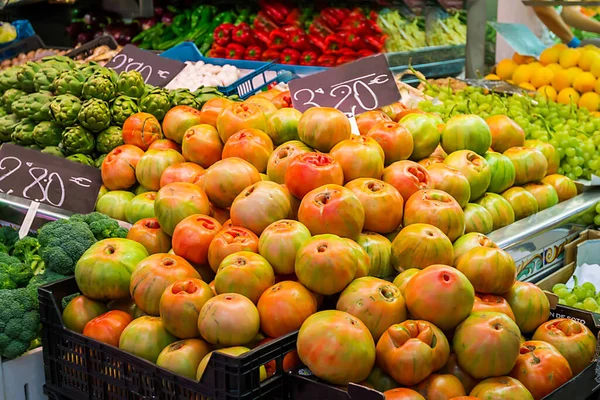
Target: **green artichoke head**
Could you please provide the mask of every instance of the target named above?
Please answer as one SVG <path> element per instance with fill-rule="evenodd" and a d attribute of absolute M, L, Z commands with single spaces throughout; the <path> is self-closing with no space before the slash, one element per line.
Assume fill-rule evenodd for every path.
<path fill-rule="evenodd" d="M 17 73 L 17 78 L 20 88 L 26 92 L 31 93 L 35 91 L 34 81 L 34 77 L 37 72 L 41 69 L 41 64 L 34 62 L 30 61 L 23 65 Z"/>
<path fill-rule="evenodd" d="M 77 121 L 79 113 L 82 107 L 81 101 L 76 97 L 69 94 L 56 96 L 52 99 L 49 106 L 52 119 L 64 127 L 68 127 L 74 125 Z"/>
<path fill-rule="evenodd" d="M 197 109 L 201 108 L 200 104 L 197 100 L 194 94 L 188 89 L 178 89 L 170 91 L 169 95 L 171 102 L 172 107 L 183 105 L 189 106 Z"/>
<path fill-rule="evenodd" d="M 65 156 L 62 150 L 57 146 L 47 146 L 41 150 L 42 153 L 47 154 L 53 155 L 59 157 L 64 158 Z"/>
<path fill-rule="evenodd" d="M 13 132 L 11 136 L 12 141 L 22 146 L 29 146 L 35 144 L 33 136 L 33 131 L 37 123 L 29 119 L 22 119 L 14 128 Z"/>
<path fill-rule="evenodd" d="M 93 167 L 95 166 L 95 160 L 88 155 L 79 153 L 75 154 L 66 157 L 67 161 L 68 160 Z"/>
<path fill-rule="evenodd" d="M 107 154 L 115 148 L 119 146 L 124 144 L 121 128 L 116 126 L 111 126 L 106 129 L 102 131 L 97 135 L 96 140 L 96 149 L 98 153 L 102 153 Z"/>
<path fill-rule="evenodd" d="M 158 88 L 154 88 L 153 90 L 143 96 L 140 101 L 139 105 L 142 112 L 146 112 L 152 114 L 160 121 L 162 120 L 171 107 L 171 102 L 169 98 L 168 91 Z"/>
<path fill-rule="evenodd" d="M 9 114 L 6 110 L 5 108 L 1 107 L 0 108 L 0 117 L 1 117 L 5 116 Z"/>
<path fill-rule="evenodd" d="M 43 121 L 36 125 L 33 131 L 33 138 L 36 144 L 43 148 L 50 146 L 50 147 L 59 145 L 62 139 L 63 127 L 56 122 L 52 121 Z"/>
<path fill-rule="evenodd" d="M 27 118 L 29 114 L 29 104 L 27 101 L 27 97 L 29 96 L 22 96 L 14 101 L 12 104 L 11 109 L 12 113 L 16 115 L 19 119 Z"/>
<path fill-rule="evenodd" d="M 17 77 L 18 73 L 21 68 L 20 66 L 15 66 L 6 69 L 0 73 L 0 90 L 5 91 L 9 89 L 19 89 L 20 87 Z"/>
<path fill-rule="evenodd" d="M 128 96 L 132 98 L 139 98 L 143 96 L 145 92 L 145 84 L 144 80 L 142 76 L 139 72 L 135 71 L 129 71 L 127 72 L 121 72 L 118 79 L 118 94 L 124 95 Z"/>
<path fill-rule="evenodd" d="M 110 109 L 107 102 L 96 98 L 92 98 L 84 102 L 78 115 L 78 120 L 81 126 L 93 132 L 99 132 L 109 127 L 111 122 L 111 116 Z"/>
<path fill-rule="evenodd" d="M 7 142 L 12 140 L 11 136 L 16 126 L 20 121 L 17 116 L 13 114 L 10 114 L 0 118 L 0 141 Z"/>
<path fill-rule="evenodd" d="M 68 155 L 71 155 L 79 153 L 89 155 L 93 153 L 95 148 L 95 142 L 94 135 L 89 131 L 78 125 L 77 125 L 64 129 L 62 140 L 59 147 Z"/>
<path fill-rule="evenodd" d="M 85 75 L 86 79 L 93 74 L 98 70 L 102 68 L 102 66 L 97 63 L 92 61 L 93 62 L 83 63 L 79 64 L 76 69 L 80 71 Z"/>
<path fill-rule="evenodd" d="M 78 70 L 71 70 L 62 72 L 54 81 L 53 84 L 54 90 L 56 95 L 67 94 L 71 94 L 77 97 L 81 96 L 83 85 L 86 79 L 85 75 L 82 71 Z"/>
<path fill-rule="evenodd" d="M 26 95 L 27 93 L 19 89 L 7 89 L 2 96 L 2 102 L 4 106 L 2 107 L 9 113 L 13 112 L 12 111 L 12 103 L 16 101 L 18 99 Z"/>
<path fill-rule="evenodd" d="M 47 91 L 54 92 L 53 83 L 54 81 L 59 75 L 63 70 L 56 68 L 56 65 L 52 65 L 43 66 L 43 67 L 35 73 L 33 81 L 35 91 Z"/>
<path fill-rule="evenodd" d="M 136 100 L 128 96 L 123 95 L 118 97 L 111 103 L 111 114 L 113 123 L 116 125 L 122 126 L 127 118 L 132 115 L 139 112 L 139 107 Z"/>
<path fill-rule="evenodd" d="M 117 91 L 117 87 L 115 75 L 112 71 L 105 68 L 99 69 L 86 79 L 83 85 L 82 92 L 82 97 L 87 100 L 94 98 L 106 101 L 112 100 L 116 95 Z"/>
<path fill-rule="evenodd" d="M 46 92 L 40 92 L 38 93 L 33 93 L 26 96 L 26 100 L 28 104 L 29 114 L 29 118 L 35 121 L 48 121 L 52 119 L 50 112 L 50 103 L 53 97 L 50 93 Z"/>

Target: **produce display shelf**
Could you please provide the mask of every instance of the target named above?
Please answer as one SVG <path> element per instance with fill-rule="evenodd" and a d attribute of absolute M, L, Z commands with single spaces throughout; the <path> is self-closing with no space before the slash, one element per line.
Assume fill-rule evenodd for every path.
<path fill-rule="evenodd" d="M 43 399 L 43 387 L 45 380 L 43 363 L 42 348 L 38 347 L 13 360 L 0 360 L 0 400 L 39 400 Z"/>

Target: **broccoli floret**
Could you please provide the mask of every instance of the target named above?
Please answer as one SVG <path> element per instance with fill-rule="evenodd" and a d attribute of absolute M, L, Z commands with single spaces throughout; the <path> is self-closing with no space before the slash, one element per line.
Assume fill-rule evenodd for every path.
<path fill-rule="evenodd" d="M 32 295 L 28 289 L 22 288 L 23 289 L 5 290 L 0 290 L 0 355 L 10 359 L 19 357 L 29 349 L 32 341 L 36 339 L 41 328 L 38 302 L 37 297 Z"/>
<path fill-rule="evenodd" d="M 88 225 L 97 240 L 101 240 L 109 238 L 125 238 L 128 232 L 127 229 L 121 227 L 117 221 L 106 215 L 98 212 L 92 212 L 92 213 L 85 215 L 78 214 L 71 217 L 70 221 L 84 222 Z"/>
<path fill-rule="evenodd" d="M 7 226 L 0 226 L 0 243 L 6 247 L 7 251 L 3 251 L 3 253 L 10 253 L 12 250 L 15 244 L 19 239 L 18 231 L 11 227 Z"/>
<path fill-rule="evenodd" d="M 71 301 L 77 297 L 81 295 L 82 294 L 78 292 L 64 297 L 61 302 L 62 307 L 63 311 Z"/>
<path fill-rule="evenodd" d="M 30 281 L 27 287 L 31 289 L 33 293 L 37 296 L 37 288 L 44 285 L 66 278 L 66 276 L 57 273 L 47 269 L 44 273 L 34 276 Z"/>
<path fill-rule="evenodd" d="M 19 261 L 18 263 L 10 264 L 0 263 L 0 273 L 14 283 L 16 287 L 23 287 L 27 285 L 33 276 L 33 271 L 27 265 L 22 263 Z"/>
<path fill-rule="evenodd" d="M 64 275 L 73 275 L 76 263 L 83 254 L 90 246 L 96 242 L 94 235 L 86 223 L 75 220 L 60 220 L 45 225 L 38 230 L 38 239 L 41 246 L 39 252 L 48 269 L 57 273 Z"/>
<path fill-rule="evenodd" d="M 45 264 L 38 252 L 40 247 L 39 241 L 35 238 L 28 236 L 16 242 L 13 252 L 13 257 L 15 257 L 30 267 L 35 275 L 45 272 Z"/>

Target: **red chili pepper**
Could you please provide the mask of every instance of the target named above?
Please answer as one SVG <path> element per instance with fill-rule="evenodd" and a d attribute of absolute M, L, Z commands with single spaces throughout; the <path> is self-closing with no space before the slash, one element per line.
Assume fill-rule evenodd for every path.
<path fill-rule="evenodd" d="M 325 38 L 325 43 L 326 47 L 325 52 L 329 54 L 338 55 L 344 46 L 345 38 L 340 34 L 335 35 L 331 35 Z"/>
<path fill-rule="evenodd" d="M 317 17 L 310 26 L 309 29 L 309 33 L 312 34 L 321 36 L 323 38 L 334 34 L 334 32 L 324 21 L 321 17 Z"/>
<path fill-rule="evenodd" d="M 261 8 L 276 22 L 281 24 L 284 23 L 287 17 L 291 11 L 287 6 L 282 3 L 264 0 L 259 3 Z"/>
<path fill-rule="evenodd" d="M 283 64 L 298 64 L 301 53 L 295 49 L 287 48 L 286 49 L 282 51 L 281 56 L 280 62 Z"/>
<path fill-rule="evenodd" d="M 262 54 L 262 61 L 269 61 L 278 62 L 280 58 L 281 54 L 280 51 L 272 49 L 266 49 Z"/>
<path fill-rule="evenodd" d="M 245 52 L 246 48 L 240 44 L 236 43 L 231 43 L 227 45 L 225 58 L 232 59 L 243 59 Z"/>
<path fill-rule="evenodd" d="M 345 43 L 344 41 L 345 46 L 350 48 L 354 50 L 360 50 L 365 48 L 365 43 L 363 39 L 358 34 L 350 33 L 345 39 Z"/>
<path fill-rule="evenodd" d="M 302 14 L 299 8 L 294 8 L 289 14 L 286 18 L 285 22 L 283 23 L 286 25 L 300 27 L 302 24 L 301 18 Z"/>
<path fill-rule="evenodd" d="M 279 29 L 277 29 L 273 31 L 269 34 L 270 39 L 268 47 L 275 50 L 282 50 L 286 48 L 288 44 L 289 40 L 289 34 Z"/>
<path fill-rule="evenodd" d="M 247 48 L 244 54 L 244 59 L 247 60 L 257 61 L 261 61 L 262 51 L 261 47 L 256 45 L 252 45 L 248 47 Z"/>
<path fill-rule="evenodd" d="M 362 39 L 364 40 L 365 48 L 367 48 L 375 52 L 381 52 L 383 48 L 383 44 L 380 38 L 378 38 L 374 36 L 366 36 Z"/>
<path fill-rule="evenodd" d="M 254 29 L 253 31 L 254 35 L 262 45 L 267 46 L 269 46 L 268 45 L 270 41 L 269 34 L 262 30 L 258 29 Z"/>
<path fill-rule="evenodd" d="M 255 28 L 263 31 L 269 33 L 274 30 L 278 28 L 277 24 L 263 11 L 259 11 L 255 19 L 253 24 Z"/>
<path fill-rule="evenodd" d="M 304 51 L 309 50 L 311 46 L 308 36 L 302 29 L 296 29 L 290 33 L 289 46 L 295 49 L 300 51 Z"/>
<path fill-rule="evenodd" d="M 321 52 L 325 52 L 326 48 L 326 46 L 325 42 L 322 37 L 321 37 L 317 35 L 312 35 L 312 34 L 308 36 L 310 42 L 314 47 L 318 48 Z"/>
<path fill-rule="evenodd" d="M 241 23 L 232 29 L 231 36 L 233 41 L 246 46 L 254 44 L 255 42 L 251 27 L 246 23 Z"/>
<path fill-rule="evenodd" d="M 215 30 L 213 34 L 214 42 L 215 43 L 220 46 L 226 46 L 231 40 L 231 33 L 235 25 L 230 23 L 226 23 L 218 26 Z"/>
<path fill-rule="evenodd" d="M 376 53 L 369 49 L 363 49 L 361 50 L 360 50 L 356 53 L 359 58 L 363 58 L 371 56 L 375 54 Z"/>
<path fill-rule="evenodd" d="M 336 65 L 337 57 L 331 54 L 323 54 L 317 59 L 317 63 L 319 66 L 328 67 L 333 67 Z"/>
<path fill-rule="evenodd" d="M 317 52 L 313 50 L 307 50 L 309 51 L 304 51 L 301 55 L 299 60 L 299 64 L 302 65 L 312 66 L 316 65 L 319 56 Z"/>
<path fill-rule="evenodd" d="M 214 58 L 225 58 L 227 53 L 226 47 L 220 46 L 215 43 L 210 50 L 208 56 Z"/>
<path fill-rule="evenodd" d="M 355 61 L 358 57 L 356 53 L 355 54 L 343 55 L 339 57 L 336 61 L 336 66 L 348 63 L 349 62 Z"/>

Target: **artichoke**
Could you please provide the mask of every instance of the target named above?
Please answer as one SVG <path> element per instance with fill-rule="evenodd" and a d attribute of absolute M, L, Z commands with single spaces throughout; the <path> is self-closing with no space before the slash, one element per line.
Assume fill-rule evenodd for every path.
<path fill-rule="evenodd" d="M 15 126 L 13 132 L 11 136 L 12 141 L 22 146 L 29 146 L 35 144 L 33 136 L 33 131 L 37 123 L 29 119 L 23 119 Z"/>
<path fill-rule="evenodd" d="M 23 65 L 17 74 L 17 78 L 20 88 L 26 92 L 31 93 L 35 91 L 34 82 L 33 84 L 35 74 L 41 69 L 41 65 L 38 63 L 30 61 Z"/>
<path fill-rule="evenodd" d="M 106 129 L 102 131 L 97 135 L 96 142 L 96 148 L 97 152 L 102 153 L 108 153 L 115 148 L 119 146 L 124 144 L 123 139 L 122 132 L 121 128 L 115 126 L 111 126 Z"/>
<path fill-rule="evenodd" d="M 84 102 L 78 115 L 78 120 L 81 126 L 93 132 L 100 132 L 110 126 L 111 120 L 110 108 L 106 102 L 95 97 Z"/>
<path fill-rule="evenodd" d="M 64 130 L 62 140 L 60 144 L 60 147 L 66 154 L 71 155 L 79 153 L 88 155 L 94 153 L 95 143 L 93 134 L 89 131 L 79 125 L 75 125 Z"/>
<path fill-rule="evenodd" d="M 146 112 L 152 114 L 160 121 L 162 120 L 171 107 L 171 103 L 169 98 L 168 91 L 158 88 L 154 88 L 153 90 L 143 96 L 140 101 L 139 105 L 142 112 Z"/>
<path fill-rule="evenodd" d="M 112 119 L 113 123 L 117 125 L 122 126 L 127 118 L 132 115 L 139 112 L 139 108 L 135 99 L 127 96 L 118 96 L 113 102 L 111 106 L 111 111 Z"/>
<path fill-rule="evenodd" d="M 51 64 L 53 65 L 44 66 L 39 70 L 35 73 L 33 81 L 35 91 L 47 91 L 54 92 L 53 84 L 54 80 L 64 71 L 66 67 L 62 64 Z"/>
<path fill-rule="evenodd" d="M 106 101 L 110 101 L 115 97 L 117 90 L 116 80 L 113 73 L 104 68 L 96 71 L 95 73 L 88 77 L 83 85 L 82 92 L 82 97 L 85 99 L 90 99 L 94 98 Z"/>
<path fill-rule="evenodd" d="M 0 107 L 0 117 L 1 117 L 5 116 L 9 114 L 3 107 Z"/>
<path fill-rule="evenodd" d="M 183 105 L 189 106 L 198 109 L 202 108 L 201 107 L 200 103 L 197 101 L 195 95 L 188 89 L 177 89 L 170 92 L 169 95 L 172 107 Z"/>
<path fill-rule="evenodd" d="M 27 96 L 22 96 L 13 102 L 11 108 L 12 113 L 16 115 L 19 119 L 27 118 L 27 117 L 29 113 L 29 106 L 27 100 Z"/>
<path fill-rule="evenodd" d="M 54 90 L 57 95 L 65 94 L 69 94 L 73 95 L 77 97 L 81 96 L 83 85 L 86 79 L 86 75 L 82 71 L 76 70 L 72 70 L 68 71 L 64 71 L 54 80 L 53 84 Z"/>
<path fill-rule="evenodd" d="M 14 102 L 28 93 L 18 89 L 7 89 L 2 96 L 2 101 L 4 105 L 4 109 L 9 113 L 13 112 L 12 111 L 12 103 Z"/>
<path fill-rule="evenodd" d="M 53 120 L 57 122 L 64 127 L 68 127 L 74 125 L 77 121 L 79 113 L 82 107 L 81 101 L 75 96 L 66 94 L 68 95 L 61 95 L 54 97 L 50 103 L 50 112 Z"/>
<path fill-rule="evenodd" d="M 102 68 L 99 64 L 93 61 L 88 62 L 80 64 L 77 69 L 78 70 L 80 71 L 85 75 L 86 79 L 97 71 Z"/>
<path fill-rule="evenodd" d="M 125 95 L 134 98 L 139 98 L 143 96 L 145 92 L 145 84 L 144 80 L 142 76 L 139 72 L 135 71 L 130 71 L 126 72 L 121 72 L 118 79 L 118 94 Z"/>
<path fill-rule="evenodd" d="M 95 166 L 95 161 L 90 156 L 83 154 L 77 153 L 79 154 L 74 154 L 67 157 L 65 158 L 68 160 L 72 161 L 86 165 L 93 167 Z"/>
<path fill-rule="evenodd" d="M 5 142 L 11 141 L 11 136 L 17 124 L 19 124 L 19 119 L 15 114 L 11 114 L 0 118 L 0 141 Z"/>
<path fill-rule="evenodd" d="M 94 160 L 94 166 L 97 168 L 101 168 L 103 162 L 107 155 L 108 154 L 102 154 Z"/>
<path fill-rule="evenodd" d="M 57 146 L 49 146 L 42 149 L 41 152 L 45 154 L 48 154 L 64 158 L 65 156 L 62 150 Z"/>
<path fill-rule="evenodd" d="M 74 60 L 69 57 L 57 55 L 53 55 L 51 56 L 47 56 L 41 59 L 39 63 L 50 65 L 57 65 L 64 69 L 71 69 L 76 67 L 77 65 Z"/>
<path fill-rule="evenodd" d="M 43 148 L 48 147 L 58 146 L 60 144 L 62 137 L 63 127 L 56 122 L 44 121 L 36 125 L 33 131 L 33 138 L 36 144 Z"/>
<path fill-rule="evenodd" d="M 33 93 L 26 96 L 26 100 L 28 107 L 29 118 L 35 121 L 47 121 L 51 120 L 50 107 L 50 103 L 53 97 L 52 95 L 44 92 L 38 93 Z"/>
<path fill-rule="evenodd" d="M 18 71 L 22 68 L 17 66 L 6 69 L 0 73 L 0 90 L 5 91 L 9 89 L 16 89 L 20 88 L 17 78 Z"/>

